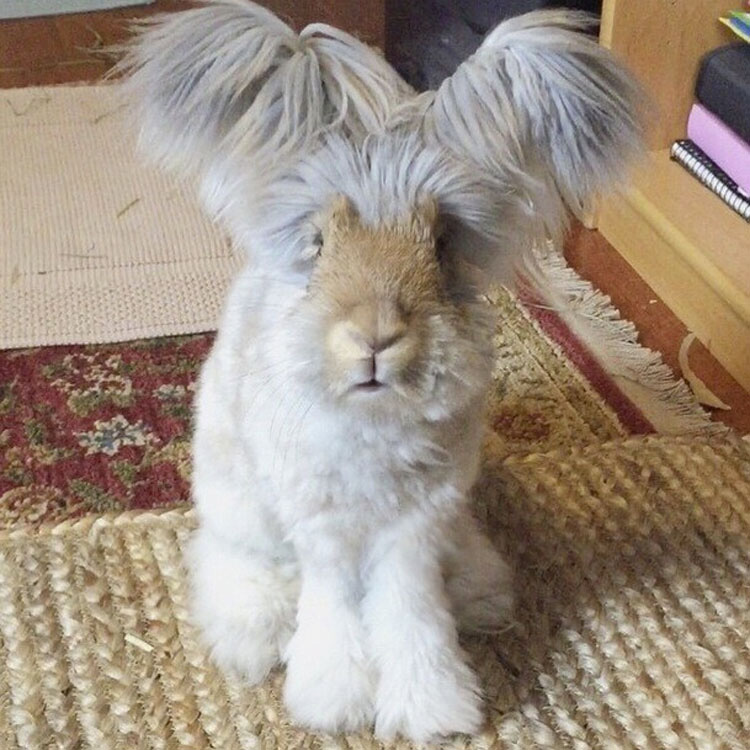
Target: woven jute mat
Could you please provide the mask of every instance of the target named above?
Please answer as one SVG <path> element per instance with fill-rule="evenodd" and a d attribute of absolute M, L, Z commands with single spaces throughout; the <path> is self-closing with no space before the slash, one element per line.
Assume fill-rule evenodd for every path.
<path fill-rule="evenodd" d="M 484 475 L 477 492 L 477 512 L 516 569 L 517 622 L 505 633 L 465 641 L 485 688 L 488 720 L 481 737 L 450 740 L 453 748 L 720 748 L 747 749 L 750 731 L 750 446 L 733 440 L 648 438 L 616 440 L 602 445 L 541 454 L 502 456 L 489 443 Z M 253 690 L 214 669 L 189 622 L 182 552 L 194 523 L 190 510 L 176 510 L 84 519 L 44 529 L 16 528 L 0 538 L 0 746 L 4 748 L 215 748 L 220 750 L 290 748 L 380 748 L 369 733 L 346 737 L 313 736 L 290 725 L 280 700 L 281 672 Z"/>
<path fill-rule="evenodd" d="M 138 161 L 132 129 L 126 124 L 122 105 L 115 96 L 115 87 L 98 85 L 0 90 L 0 348 L 58 344 L 111 342 L 153 336 L 214 330 L 229 279 L 239 267 L 240 259 L 199 208 L 191 186 L 181 186 Z"/>

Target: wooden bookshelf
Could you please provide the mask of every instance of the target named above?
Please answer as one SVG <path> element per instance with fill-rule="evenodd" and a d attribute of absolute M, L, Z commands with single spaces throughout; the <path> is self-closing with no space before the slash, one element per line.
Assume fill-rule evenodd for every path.
<path fill-rule="evenodd" d="M 716 19 L 734 5 L 731 0 L 673 0 L 664 3 L 651 0 L 604 0 L 601 39 L 640 77 L 652 99 L 654 116 L 648 135 L 651 150 L 645 164 L 636 172 L 628 192 L 605 202 L 597 217 L 597 226 L 604 236 L 746 390 L 750 392 L 750 225 L 678 165 L 669 160 L 669 148 L 673 141 L 684 136 L 700 56 L 709 50 L 732 41 L 732 36 Z"/>

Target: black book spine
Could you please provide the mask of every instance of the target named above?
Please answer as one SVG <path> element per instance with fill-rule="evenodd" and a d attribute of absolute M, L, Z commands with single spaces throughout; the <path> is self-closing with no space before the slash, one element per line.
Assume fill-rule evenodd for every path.
<path fill-rule="evenodd" d="M 696 97 L 701 104 L 714 114 L 746 142 L 750 143 L 750 44 L 740 43 L 719 48 L 706 55 L 701 61 L 695 91 Z"/>

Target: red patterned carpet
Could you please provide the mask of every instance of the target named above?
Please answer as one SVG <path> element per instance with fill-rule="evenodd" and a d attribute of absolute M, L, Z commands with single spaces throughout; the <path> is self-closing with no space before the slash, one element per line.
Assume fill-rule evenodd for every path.
<path fill-rule="evenodd" d="M 53 521 L 94 512 L 158 506 L 189 500 L 189 440 L 193 391 L 198 370 L 212 343 L 213 333 L 107 345 L 51 347 L 0 352 L 0 526 L 9 526 L 22 518 L 26 522 Z"/>
<path fill-rule="evenodd" d="M 63 346 L 0 351 L 0 527 L 61 521 L 87 514 L 171 505 L 189 501 L 191 414 L 196 377 L 213 341 L 213 333 L 108 344 Z M 506 455 L 548 451 L 558 447 L 606 442 L 623 436 L 654 432 L 653 427 L 556 315 L 538 305 L 526 308 L 505 292 L 494 300 L 501 322 L 495 337 L 498 365 L 490 398 L 490 425 L 494 427 L 495 451 Z"/>

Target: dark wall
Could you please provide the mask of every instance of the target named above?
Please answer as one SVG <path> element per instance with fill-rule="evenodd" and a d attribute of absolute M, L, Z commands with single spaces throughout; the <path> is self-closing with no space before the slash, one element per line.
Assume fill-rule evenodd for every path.
<path fill-rule="evenodd" d="M 547 7 L 569 7 L 599 13 L 601 6 L 601 0 L 499 0 L 391 0 L 388 4 L 386 18 L 387 57 L 412 86 L 420 90 L 436 88 L 445 77 L 453 72 L 458 64 L 477 48 L 488 31 L 503 19 L 536 9 Z"/>
<path fill-rule="evenodd" d="M 459 15 L 472 25 L 479 29 L 488 30 L 502 19 L 540 8 L 551 7 L 567 7 L 599 13 L 601 9 L 601 0 L 565 0 L 556 2 L 552 0 L 455 0 L 455 2 L 442 2 L 441 4 L 447 7 L 453 6 Z"/>

